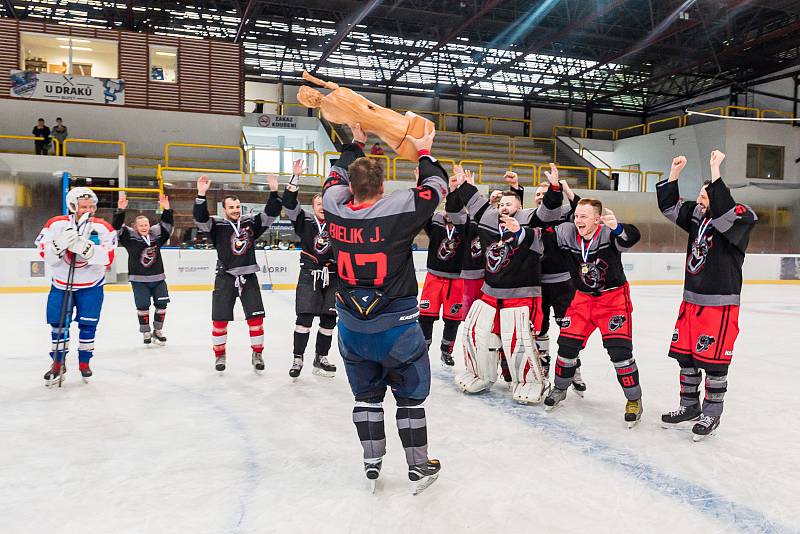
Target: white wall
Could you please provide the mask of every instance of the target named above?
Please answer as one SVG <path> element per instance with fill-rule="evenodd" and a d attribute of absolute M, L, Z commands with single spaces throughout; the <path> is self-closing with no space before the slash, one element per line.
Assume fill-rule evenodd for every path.
<path fill-rule="evenodd" d="M 681 179 L 696 193 L 704 179 L 710 179 L 708 160 L 711 149 L 721 149 L 727 156 L 722 169 L 723 176 L 730 185 L 753 183 L 800 183 L 800 165 L 794 163 L 800 153 L 800 130 L 784 124 L 731 120 L 717 120 L 621 140 L 613 142 L 613 151 L 607 151 L 607 143 L 589 140 L 581 140 L 582 144 L 588 147 L 605 161 L 617 168 L 638 164 L 643 171 L 661 171 L 667 177 L 672 159 L 678 155 L 686 155 L 688 162 Z M 747 143 L 785 146 L 784 181 L 750 179 L 746 177 Z M 648 190 L 653 192 L 655 183 L 652 178 L 648 183 Z"/>
<path fill-rule="evenodd" d="M 126 141 L 129 155 L 163 156 L 165 142 L 232 145 L 239 145 L 242 117 L 231 116 L 141 109 L 40 101 L 28 101 L 10 98 L 0 98 L 0 134 L 29 135 L 38 117 L 43 117 L 51 128 L 55 123 L 56 117 L 62 117 L 69 130 L 69 137 Z M 74 149 L 80 153 L 110 153 L 115 149 L 109 146 L 96 148 L 85 145 L 76 145 Z M 221 159 L 226 156 L 219 151 L 210 156 Z M 0 149 L 6 146 L 5 141 L 0 141 Z"/>
<path fill-rule="evenodd" d="M 0 175 L 13 174 L 17 172 L 59 175 L 65 171 L 77 176 L 89 176 L 99 178 L 119 178 L 120 161 L 116 158 L 90 158 L 68 157 L 44 157 L 28 154 L 0 153 Z"/>

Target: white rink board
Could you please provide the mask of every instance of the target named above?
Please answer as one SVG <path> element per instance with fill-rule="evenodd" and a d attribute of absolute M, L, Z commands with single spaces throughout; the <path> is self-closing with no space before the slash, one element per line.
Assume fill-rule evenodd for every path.
<path fill-rule="evenodd" d="M 163 249 L 162 253 L 168 283 L 175 286 L 205 284 L 213 284 L 216 255 L 214 250 Z M 658 282 L 683 280 L 684 255 L 672 253 L 627 253 L 622 256 L 628 280 L 635 282 L 653 281 Z M 45 277 L 31 277 L 31 262 L 42 262 L 37 250 L 31 249 L 0 249 L 0 261 L 5 268 L 0 271 L 0 288 L 29 287 L 33 286 L 46 287 L 49 270 L 45 264 Z M 257 260 L 261 268 L 259 278 L 262 284 L 271 283 L 281 289 L 294 288 L 299 272 L 299 250 L 257 251 Z M 744 268 L 744 280 L 781 280 L 781 263 L 800 262 L 799 255 L 751 254 L 746 257 Z M 117 273 L 127 273 L 127 252 L 122 248 L 117 248 L 110 275 L 115 279 Z M 425 275 L 426 251 L 415 251 L 413 255 L 418 278 L 421 282 Z M 795 271 L 792 276 L 798 278 Z"/>

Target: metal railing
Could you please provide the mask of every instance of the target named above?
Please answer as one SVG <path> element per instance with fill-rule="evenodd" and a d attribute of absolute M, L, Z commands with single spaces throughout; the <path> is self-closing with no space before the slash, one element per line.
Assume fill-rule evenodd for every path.
<path fill-rule="evenodd" d="M 0 135 L 0 139 L 21 140 L 32 141 L 45 141 L 44 137 L 31 136 L 23 135 Z M 50 139 L 53 143 L 55 147 L 55 154 L 56 156 L 60 155 L 60 144 L 58 140 L 52 137 Z M 17 152 L 12 151 L 13 154 Z"/>
<path fill-rule="evenodd" d="M 68 144 L 84 144 L 107 145 L 117 146 L 121 147 L 121 153 L 116 155 L 126 156 L 126 143 L 122 141 L 108 140 L 100 140 L 76 138 L 67 138 L 63 143 L 63 156 L 68 156 Z"/>
<path fill-rule="evenodd" d="M 195 172 L 225 174 L 240 174 L 242 183 L 245 183 L 244 152 L 241 146 L 207 144 L 185 143 L 171 142 L 165 144 L 164 153 L 164 164 L 161 170 L 166 171 Z M 170 148 L 197 148 L 207 150 L 216 150 L 233 151 L 237 153 L 238 159 L 238 169 L 222 169 L 210 168 L 188 167 L 178 167 L 170 165 Z M 174 157 L 172 162 L 176 161 Z"/>

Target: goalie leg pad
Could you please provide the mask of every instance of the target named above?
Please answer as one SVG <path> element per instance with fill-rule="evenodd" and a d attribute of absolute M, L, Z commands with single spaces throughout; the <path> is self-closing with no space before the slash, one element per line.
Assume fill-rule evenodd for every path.
<path fill-rule="evenodd" d="M 541 402 L 547 387 L 547 380 L 544 376 L 539 356 L 536 350 L 530 327 L 530 312 L 526 306 L 500 309 L 501 334 L 503 349 L 507 359 L 512 378 L 513 399 L 519 402 L 529 404 Z"/>
<path fill-rule="evenodd" d="M 498 342 L 491 338 L 497 338 L 492 331 L 496 309 L 482 300 L 476 300 L 472 305 L 466 318 L 462 337 L 465 361 L 465 372 L 455 377 L 456 384 L 464 391 L 470 393 L 477 393 L 488 389 L 497 381 L 497 368 L 498 362 L 496 350 L 492 350 L 492 346 L 499 346 Z"/>

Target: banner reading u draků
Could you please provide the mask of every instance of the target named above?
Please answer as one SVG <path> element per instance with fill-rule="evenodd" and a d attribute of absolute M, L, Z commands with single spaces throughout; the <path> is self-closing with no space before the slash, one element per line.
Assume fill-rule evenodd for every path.
<path fill-rule="evenodd" d="M 29 71 L 10 70 L 11 85 L 10 96 L 18 98 L 51 100 L 116 105 L 124 105 L 124 93 L 125 81 L 120 79 L 101 78 Z"/>

